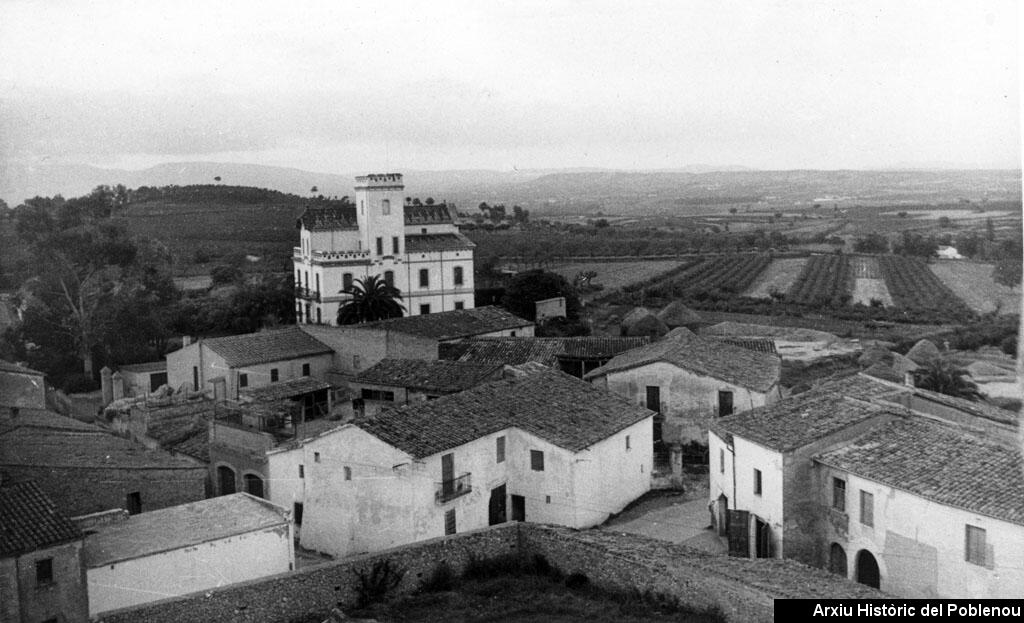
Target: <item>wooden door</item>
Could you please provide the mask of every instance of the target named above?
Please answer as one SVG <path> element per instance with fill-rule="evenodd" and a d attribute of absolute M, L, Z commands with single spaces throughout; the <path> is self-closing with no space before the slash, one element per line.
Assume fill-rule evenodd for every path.
<path fill-rule="evenodd" d="M 512 515 L 512 521 L 525 521 L 525 497 L 517 495 L 511 495 Z"/>
<path fill-rule="evenodd" d="M 719 402 L 718 415 L 721 417 L 727 416 L 732 414 L 734 409 L 733 402 L 733 391 L 718 391 L 718 404 Z"/>
<path fill-rule="evenodd" d="M 491 490 L 489 502 L 489 525 L 496 525 L 507 521 L 507 494 L 506 485 L 504 484 Z"/>

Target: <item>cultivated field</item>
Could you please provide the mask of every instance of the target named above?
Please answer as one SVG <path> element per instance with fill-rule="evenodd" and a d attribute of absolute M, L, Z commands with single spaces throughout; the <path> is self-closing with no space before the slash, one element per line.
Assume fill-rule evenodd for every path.
<path fill-rule="evenodd" d="M 765 270 L 761 274 L 744 295 L 753 298 L 769 298 L 772 292 L 786 293 L 792 286 L 803 270 L 809 258 L 783 258 L 773 260 L 770 266 Z"/>
<path fill-rule="evenodd" d="M 649 292 L 652 296 L 666 298 L 677 298 L 701 300 L 715 299 L 737 295 L 747 290 L 763 271 L 770 265 L 772 260 L 768 255 L 758 254 L 736 254 L 706 257 L 679 273 L 651 287 Z"/>
<path fill-rule="evenodd" d="M 873 301 L 879 301 L 884 307 L 893 307 L 893 301 L 881 273 L 877 258 L 865 256 L 855 256 L 850 259 L 850 268 L 853 278 L 852 304 L 871 305 Z"/>
<path fill-rule="evenodd" d="M 888 255 L 877 258 L 887 286 L 896 306 L 920 315 L 937 319 L 949 319 L 966 320 L 972 316 L 972 311 L 947 287 L 939 280 L 924 261 L 913 257 L 901 257 Z"/>
<path fill-rule="evenodd" d="M 554 265 L 550 270 L 563 276 L 571 282 L 579 272 L 593 271 L 598 274 L 592 279 L 592 283 L 603 285 L 605 291 L 620 288 L 641 281 L 653 278 L 680 265 L 679 261 L 669 260 L 657 261 L 650 260 L 646 261 L 610 262 L 585 262 Z"/>
<path fill-rule="evenodd" d="M 810 257 L 802 272 L 787 293 L 787 299 L 798 304 L 820 306 L 829 304 L 835 306 L 844 304 L 849 295 L 850 285 L 850 270 L 848 257 L 844 255 L 816 255 Z"/>
<path fill-rule="evenodd" d="M 999 308 L 1001 314 L 1019 314 L 1021 310 L 1021 289 L 1008 287 L 995 282 L 992 277 L 994 266 L 990 264 L 966 261 L 940 261 L 928 265 L 932 272 L 966 304 L 979 313 L 987 313 Z"/>

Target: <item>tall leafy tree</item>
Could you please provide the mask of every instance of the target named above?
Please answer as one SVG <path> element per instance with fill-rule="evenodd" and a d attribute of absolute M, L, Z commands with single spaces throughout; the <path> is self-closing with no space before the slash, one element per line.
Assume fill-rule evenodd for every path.
<path fill-rule="evenodd" d="M 536 320 L 536 301 L 559 297 L 566 297 L 566 318 L 571 321 L 577 320 L 581 309 L 581 303 L 576 289 L 562 275 L 539 269 L 520 272 L 511 279 L 501 305 L 518 316 L 530 320 Z"/>
<path fill-rule="evenodd" d="M 351 287 L 342 293 L 352 294 L 352 298 L 339 308 L 337 319 L 338 324 L 343 325 L 401 317 L 405 314 L 404 305 L 400 302 L 402 298 L 398 289 L 388 284 L 377 275 L 371 275 L 364 280 L 356 279 Z"/>
<path fill-rule="evenodd" d="M 915 386 L 951 396 L 977 401 L 983 399 L 976 384 L 971 381 L 967 372 L 946 358 L 937 357 L 926 366 L 913 371 Z"/>

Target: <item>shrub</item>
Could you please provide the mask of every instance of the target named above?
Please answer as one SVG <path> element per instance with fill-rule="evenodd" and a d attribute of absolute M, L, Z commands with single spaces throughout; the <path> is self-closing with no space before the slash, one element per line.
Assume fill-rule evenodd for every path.
<path fill-rule="evenodd" d="M 388 593 L 398 586 L 405 574 L 405 570 L 394 567 L 388 559 L 378 559 L 370 569 L 361 569 L 356 571 L 358 582 L 356 607 L 361 609 L 375 603 L 379 603 L 384 601 Z"/>

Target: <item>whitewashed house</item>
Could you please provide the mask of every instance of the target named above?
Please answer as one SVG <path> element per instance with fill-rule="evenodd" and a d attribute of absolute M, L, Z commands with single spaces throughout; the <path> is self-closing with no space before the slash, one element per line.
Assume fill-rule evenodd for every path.
<path fill-rule="evenodd" d="M 650 489 L 652 413 L 568 375 L 539 366 L 521 376 L 486 383 L 463 392 L 384 411 L 309 439 L 295 448 L 268 452 L 271 501 L 302 510 L 301 546 L 339 556 L 372 551 L 513 520 L 556 524 L 579 528 L 596 525 Z"/>
<path fill-rule="evenodd" d="M 383 408 L 435 399 L 441 396 L 462 391 L 484 382 L 501 378 L 504 365 L 497 363 L 473 363 L 442 360 L 428 361 L 409 359 L 384 359 L 358 375 L 349 382 L 350 393 L 359 404 L 363 415 L 371 415 Z"/>
<path fill-rule="evenodd" d="M 709 422 L 713 419 L 772 403 L 780 397 L 781 359 L 776 355 L 696 336 L 685 329 L 676 329 L 658 341 L 617 355 L 604 365 L 586 374 L 583 379 L 656 412 L 654 443 L 686 443 L 690 441 L 705 441 Z"/>
<path fill-rule="evenodd" d="M 135 515 L 92 527 L 87 533 L 82 556 L 86 569 L 90 616 L 95 617 L 109 611 L 224 586 L 289 571 L 294 568 L 294 547 L 291 521 L 287 512 L 268 502 L 243 493 L 239 493 Z"/>
<path fill-rule="evenodd" d="M 334 355 L 332 348 L 295 327 L 206 339 L 201 339 L 167 355 L 167 382 L 174 389 L 184 386 L 196 392 L 223 383 L 224 398 L 237 399 L 243 390 L 309 377 L 323 379 L 333 363 Z"/>
<path fill-rule="evenodd" d="M 1013 414 L 991 407 L 859 375 L 825 384 L 774 405 L 716 421 L 711 433 L 710 506 L 720 533 L 728 533 L 732 554 L 793 558 L 906 598 L 1016 598 L 1024 581 L 1024 486 L 1019 476 L 1024 467 Z"/>
<path fill-rule="evenodd" d="M 400 291 L 407 315 L 413 316 L 474 307 L 473 256 L 474 243 L 460 233 L 454 219 L 454 208 L 443 204 L 420 205 L 407 202 L 401 173 L 362 175 L 356 178 L 355 203 L 329 202 L 325 205 L 308 207 L 298 220 L 300 246 L 294 248 L 293 259 L 296 288 L 296 315 L 300 323 L 336 324 L 338 308 L 351 297 L 344 292 L 357 279 L 377 276 Z"/>

